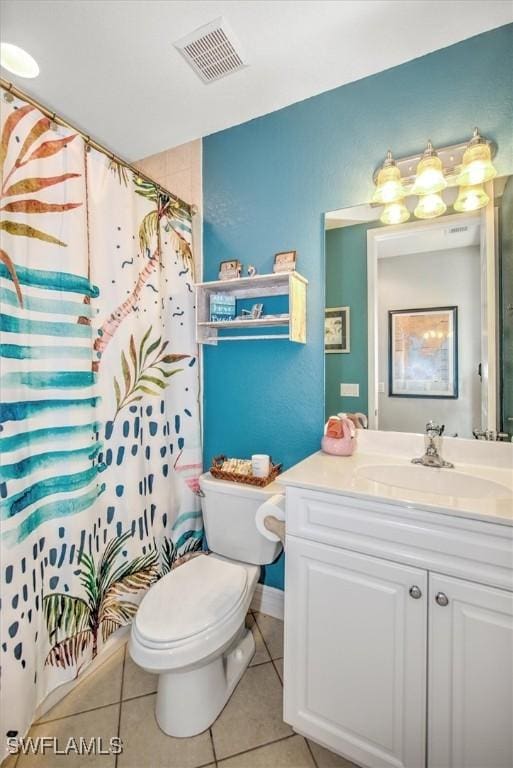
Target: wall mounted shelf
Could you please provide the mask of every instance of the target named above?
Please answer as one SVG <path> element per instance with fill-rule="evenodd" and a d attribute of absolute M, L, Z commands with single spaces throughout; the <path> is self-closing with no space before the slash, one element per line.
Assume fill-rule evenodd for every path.
<path fill-rule="evenodd" d="M 306 344 L 306 293 L 308 281 L 297 272 L 291 272 L 247 277 L 230 280 L 220 280 L 196 284 L 196 314 L 197 342 L 201 344 L 216 344 L 221 341 L 262 340 L 286 340 Z M 262 298 L 274 296 L 288 296 L 289 304 L 288 314 L 263 316 L 257 319 L 249 318 L 210 322 L 210 296 L 216 293 L 229 294 L 237 299 Z M 243 335 L 221 335 L 219 331 L 238 329 L 263 329 L 272 327 L 287 329 L 285 333 L 269 334 L 258 333 Z"/>

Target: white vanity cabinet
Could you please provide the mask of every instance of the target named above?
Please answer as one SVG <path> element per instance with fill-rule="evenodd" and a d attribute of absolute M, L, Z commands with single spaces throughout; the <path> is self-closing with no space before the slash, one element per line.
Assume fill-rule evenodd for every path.
<path fill-rule="evenodd" d="M 511 588 L 513 557 L 511 526 L 492 524 L 319 491 L 287 486 L 284 697 L 284 718 L 297 731 L 367 768 L 511 768 L 513 764 L 513 595 Z"/>
<path fill-rule="evenodd" d="M 427 592 L 427 573 L 421 570 L 325 545 L 305 541 L 289 535 L 286 544 L 287 574 L 285 680 L 285 720 L 299 731 L 364 765 L 381 766 L 424 766 L 426 705 L 426 643 L 427 621 L 424 596 Z M 409 594 L 410 590 L 423 597 L 414 600 Z"/>
<path fill-rule="evenodd" d="M 429 675 L 429 766 L 447 766 L 470 768 L 508 768 L 513 765 L 513 603 L 512 593 L 437 574 L 430 574 L 430 585 L 428 661 Z"/>

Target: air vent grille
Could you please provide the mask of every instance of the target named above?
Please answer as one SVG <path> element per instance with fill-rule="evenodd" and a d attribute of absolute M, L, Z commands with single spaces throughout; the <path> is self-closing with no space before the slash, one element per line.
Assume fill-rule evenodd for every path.
<path fill-rule="evenodd" d="M 241 69 L 246 66 L 233 34 L 224 20 L 220 18 L 199 28 L 189 35 L 174 43 L 176 48 L 204 82 L 209 83 Z"/>

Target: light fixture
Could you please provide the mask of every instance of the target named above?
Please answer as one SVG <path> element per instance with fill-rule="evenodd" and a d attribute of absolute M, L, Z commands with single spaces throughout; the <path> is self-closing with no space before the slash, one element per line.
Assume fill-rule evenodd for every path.
<path fill-rule="evenodd" d="M 390 150 L 388 150 L 384 163 L 378 174 L 376 184 L 376 188 L 371 202 L 382 204 L 394 203 L 403 199 L 405 195 L 405 190 L 401 178 L 400 170 L 397 166 Z"/>
<path fill-rule="evenodd" d="M 480 135 L 477 126 L 472 137 L 463 155 L 461 171 L 458 177 L 458 184 L 461 186 L 472 186 L 483 183 L 495 177 L 497 172 L 491 161 L 491 150 L 489 142 Z"/>
<path fill-rule="evenodd" d="M 381 222 L 387 225 L 399 224 L 407 221 L 410 217 L 410 212 L 402 200 L 397 202 L 387 204 L 384 209 L 380 217 Z"/>
<path fill-rule="evenodd" d="M 0 60 L 1 66 L 13 74 L 26 78 L 36 78 L 39 74 L 39 66 L 33 57 L 23 49 L 13 44 L 1 42 L 0 47 Z"/>
<path fill-rule="evenodd" d="M 484 207 L 488 204 L 490 198 L 480 183 L 476 185 L 460 187 L 457 199 L 454 204 L 454 209 L 459 212 L 469 212 L 478 210 Z"/>
<path fill-rule="evenodd" d="M 412 191 L 413 194 L 424 195 L 428 195 L 439 192 L 447 186 L 447 182 L 444 176 L 442 163 L 431 143 L 429 139 L 427 146 L 417 167 L 415 182 Z"/>
<path fill-rule="evenodd" d="M 420 196 L 418 203 L 414 211 L 414 215 L 418 218 L 423 219 L 428 219 L 435 218 L 442 215 L 446 211 L 447 207 L 439 193 L 431 193 Z"/>

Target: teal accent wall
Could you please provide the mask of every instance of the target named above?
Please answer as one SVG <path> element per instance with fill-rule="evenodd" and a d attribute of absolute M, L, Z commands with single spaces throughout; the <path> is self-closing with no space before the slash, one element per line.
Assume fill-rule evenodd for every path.
<path fill-rule="evenodd" d="M 243 457 L 255 452 L 266 452 L 289 467 L 319 448 L 324 419 L 324 361 L 323 340 L 325 279 L 323 212 L 369 201 L 372 191 L 372 175 L 389 146 L 398 156 L 421 151 L 430 137 L 435 145 L 447 145 L 467 139 L 476 125 L 499 145 L 496 163 L 500 175 L 512 173 L 513 83 L 513 28 L 510 24 L 386 71 L 314 97 L 281 110 L 205 138 L 203 144 L 204 221 L 204 278 L 208 280 L 216 278 L 220 260 L 237 258 L 264 273 L 271 271 L 274 252 L 292 249 L 298 250 L 298 269 L 309 281 L 308 304 L 308 343 L 302 346 L 283 341 L 226 342 L 204 350 L 204 462 L 209 467 L 212 456 L 221 452 Z M 283 560 L 265 569 L 265 582 L 272 586 L 283 587 Z"/>
<path fill-rule="evenodd" d="M 340 412 L 358 412 L 368 413 L 368 367 L 367 278 L 367 230 L 372 227 L 376 228 L 376 221 L 371 224 L 362 224 L 327 231 L 325 243 L 326 307 L 350 306 L 350 353 L 325 354 L 325 418 Z M 359 384 L 359 397 L 340 397 L 340 382 Z"/>

